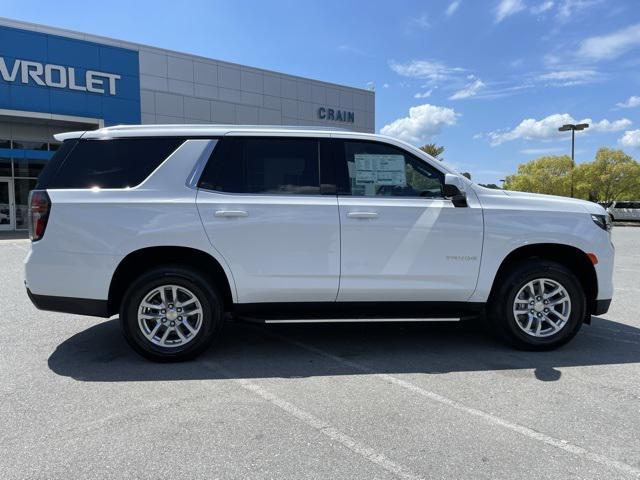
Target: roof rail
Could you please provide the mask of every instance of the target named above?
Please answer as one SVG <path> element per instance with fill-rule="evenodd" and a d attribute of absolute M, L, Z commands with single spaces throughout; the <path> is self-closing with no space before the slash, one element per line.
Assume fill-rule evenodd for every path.
<path fill-rule="evenodd" d="M 302 126 L 272 125 L 249 125 L 227 124 L 158 124 L 136 125 L 129 125 L 124 124 L 101 128 L 101 130 L 115 131 L 132 130 L 138 130 L 164 128 L 174 128 L 179 127 L 193 129 L 208 129 L 215 128 L 224 129 L 226 128 L 238 130 L 245 129 L 260 129 L 283 130 L 301 130 L 299 131 L 312 130 L 345 131 L 347 132 L 352 131 L 346 128 L 331 126 L 320 126 L 316 125 Z"/>

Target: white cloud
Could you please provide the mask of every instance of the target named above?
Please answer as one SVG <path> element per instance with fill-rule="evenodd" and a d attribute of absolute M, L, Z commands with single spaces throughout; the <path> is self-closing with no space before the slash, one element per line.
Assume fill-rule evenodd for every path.
<path fill-rule="evenodd" d="M 437 106 L 429 104 L 424 104 L 409 108 L 409 116 L 397 119 L 381 128 L 380 132 L 384 135 L 395 137 L 413 144 L 417 144 L 422 143 L 441 132 L 444 127 L 455 125 L 459 114 L 450 108 Z"/>
<path fill-rule="evenodd" d="M 434 82 L 442 81 L 449 78 L 456 73 L 464 71 L 464 69 L 456 67 L 450 67 L 438 61 L 424 60 L 413 60 L 406 63 L 397 63 L 392 60 L 389 64 L 390 68 L 396 73 L 402 76 L 427 80 Z"/>
<path fill-rule="evenodd" d="M 557 129 L 564 124 L 586 123 L 590 124 L 588 131 L 605 132 L 610 132 L 623 130 L 631 125 L 631 121 L 625 118 L 613 121 L 605 119 L 598 122 L 594 122 L 589 118 L 584 119 L 577 121 L 570 115 L 566 113 L 562 114 L 552 114 L 540 120 L 532 119 L 534 118 L 525 119 L 513 129 L 506 129 L 489 132 L 487 136 L 489 139 L 491 146 L 496 146 L 506 142 L 519 139 L 530 140 L 547 140 L 557 138 L 561 138 L 567 134 L 560 132 Z"/>
<path fill-rule="evenodd" d="M 612 59 L 639 45 L 640 45 L 640 23 L 639 23 L 606 35 L 591 37 L 583 40 L 577 53 L 583 57 L 594 60 L 599 60 Z"/>
<path fill-rule="evenodd" d="M 344 45 L 339 45 L 337 48 L 340 52 L 357 55 L 361 56 L 370 57 L 371 55 L 367 52 L 359 48 L 350 45 L 342 44 Z"/>
<path fill-rule="evenodd" d="M 632 96 L 625 102 L 621 102 L 616 104 L 617 107 L 622 108 L 634 108 L 640 106 L 640 96 Z"/>
<path fill-rule="evenodd" d="M 570 86 L 588 83 L 595 81 L 600 77 L 600 73 L 593 69 L 567 69 L 548 72 L 537 76 L 535 80 L 554 86 Z"/>
<path fill-rule="evenodd" d="M 525 8 L 524 2 L 521 0 L 500 0 L 495 10 L 495 22 L 498 23 L 510 16 L 517 13 Z"/>
<path fill-rule="evenodd" d="M 408 23 L 407 33 L 410 33 L 415 30 L 424 30 L 428 29 L 431 25 L 431 23 L 427 14 L 423 14 L 420 16 L 415 18 L 411 18 Z"/>
<path fill-rule="evenodd" d="M 559 147 L 550 147 L 548 148 L 529 148 L 520 150 L 520 154 L 521 153 L 525 155 L 541 155 L 553 153 L 558 153 L 567 150 Z"/>
<path fill-rule="evenodd" d="M 473 96 L 477 94 L 479 90 L 480 90 L 486 86 L 484 82 L 479 79 L 475 79 L 474 81 L 468 84 L 463 88 L 457 91 L 449 97 L 450 100 L 454 100 L 465 99 Z"/>
<path fill-rule="evenodd" d="M 562 21 L 569 20 L 573 16 L 588 8 L 599 4 L 603 2 L 603 0 L 562 0 L 560 4 L 558 9 L 557 18 Z"/>
<path fill-rule="evenodd" d="M 636 129 L 638 130 L 633 130 L 625 131 L 624 135 L 618 140 L 619 144 L 625 147 L 636 148 L 640 148 L 640 129 Z"/>
<path fill-rule="evenodd" d="M 497 24 L 507 17 L 526 9 L 528 13 L 537 16 L 550 13 L 555 11 L 554 18 L 559 22 L 565 22 L 571 19 L 575 19 L 578 15 L 589 8 L 603 3 L 606 0 L 536 0 L 535 2 L 523 0 L 501 0 L 498 4 L 495 10 L 495 20 Z"/>
<path fill-rule="evenodd" d="M 541 14 L 551 9 L 554 5 L 554 1 L 552 0 L 548 0 L 540 3 L 531 7 L 530 10 L 532 14 L 537 15 Z"/>
<path fill-rule="evenodd" d="M 430 90 L 429 90 L 425 92 L 419 92 L 414 95 L 414 98 L 419 99 L 427 98 L 430 97 L 433 91 L 431 88 Z"/>
<path fill-rule="evenodd" d="M 613 132 L 623 130 L 630 127 L 632 124 L 631 120 L 623 118 L 611 122 L 610 120 L 604 119 L 598 122 L 591 123 L 589 119 L 583 120 L 578 123 L 590 123 L 589 129 L 592 131 L 603 132 Z"/>
<path fill-rule="evenodd" d="M 391 86 L 387 83 L 384 83 L 383 85 L 383 89 L 384 87 L 385 89 L 390 87 Z"/>
<path fill-rule="evenodd" d="M 460 5 L 462 0 L 455 0 L 450 3 L 445 12 L 446 16 L 450 16 L 454 14 L 458 9 Z"/>

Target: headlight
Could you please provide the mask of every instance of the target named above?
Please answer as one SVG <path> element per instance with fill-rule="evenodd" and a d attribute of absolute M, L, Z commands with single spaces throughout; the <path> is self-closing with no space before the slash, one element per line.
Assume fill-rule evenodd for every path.
<path fill-rule="evenodd" d="M 601 228 L 606 231 L 611 231 L 612 225 L 612 223 L 609 214 L 601 215 L 592 214 L 591 217 L 595 224 L 599 226 Z"/>

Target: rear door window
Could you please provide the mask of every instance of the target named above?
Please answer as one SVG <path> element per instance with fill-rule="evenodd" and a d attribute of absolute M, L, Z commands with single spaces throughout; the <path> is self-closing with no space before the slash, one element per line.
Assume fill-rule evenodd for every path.
<path fill-rule="evenodd" d="M 319 143 L 317 139 L 301 138 L 239 138 L 224 139 L 216 149 L 199 182 L 199 187 L 222 192 L 253 194 L 277 194 L 314 195 L 320 194 L 319 152 Z"/>
<path fill-rule="evenodd" d="M 184 142 L 183 138 L 166 138 L 150 137 L 148 138 L 135 138 L 100 140 L 77 140 L 65 142 L 44 170 L 39 180 L 38 188 L 60 189 L 75 188 L 124 188 L 137 186 L 143 181 L 169 156 Z"/>

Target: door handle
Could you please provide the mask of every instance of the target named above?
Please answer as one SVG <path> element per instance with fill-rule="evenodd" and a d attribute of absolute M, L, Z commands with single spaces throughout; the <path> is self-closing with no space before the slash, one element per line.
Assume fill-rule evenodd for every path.
<path fill-rule="evenodd" d="M 215 211 L 215 216 L 218 217 L 232 218 L 233 217 L 246 217 L 248 216 L 248 212 L 243 210 L 219 210 Z"/>
<path fill-rule="evenodd" d="M 347 217 L 351 218 L 364 219 L 371 219 L 378 218 L 378 215 L 379 216 L 377 212 L 369 212 L 353 211 L 347 213 Z"/>

